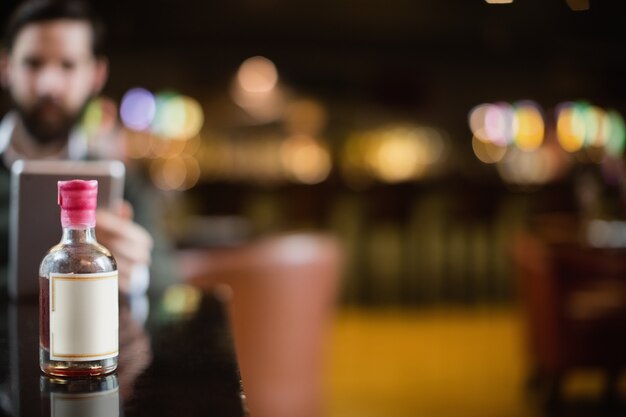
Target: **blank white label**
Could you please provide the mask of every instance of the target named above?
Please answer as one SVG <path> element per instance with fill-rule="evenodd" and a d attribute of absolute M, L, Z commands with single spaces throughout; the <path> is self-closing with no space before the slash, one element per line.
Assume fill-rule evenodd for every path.
<path fill-rule="evenodd" d="M 60 361 L 85 361 L 100 360 L 118 355 L 119 348 L 118 337 L 118 276 L 117 271 L 103 273 L 85 274 L 62 274 L 54 273 L 50 274 L 50 359 Z"/>

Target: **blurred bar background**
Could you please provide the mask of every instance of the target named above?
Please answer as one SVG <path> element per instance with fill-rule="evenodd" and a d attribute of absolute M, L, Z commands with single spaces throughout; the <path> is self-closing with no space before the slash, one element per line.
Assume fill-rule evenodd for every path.
<path fill-rule="evenodd" d="M 140 170 L 167 195 L 168 228 L 179 249 L 232 247 L 257 236 L 292 231 L 326 231 L 337 235 L 346 250 L 346 268 L 341 287 L 342 312 L 337 338 L 353 347 L 362 340 L 350 338 L 355 313 L 374 333 L 386 315 L 371 317 L 369 307 L 433 307 L 435 312 L 453 304 L 452 313 L 396 313 L 397 322 L 408 325 L 397 332 L 407 335 L 416 316 L 422 314 L 444 334 L 451 330 L 445 323 L 468 323 L 464 340 L 479 353 L 484 343 L 502 343 L 502 364 L 521 391 L 526 371 L 522 365 L 523 338 L 516 333 L 520 322 L 514 236 L 529 229 L 540 230 L 549 242 L 580 242 L 593 247 L 624 247 L 624 159 L 626 99 L 626 3 L 615 1 L 563 0 L 331 1 L 237 0 L 228 2 L 137 0 L 96 4 L 107 23 L 111 77 L 103 95 L 93 102 L 85 114 L 84 127 L 93 137 L 92 145 Z M 336 376 L 334 387 L 346 394 L 350 381 Z M 497 375 L 483 384 L 486 392 L 502 383 Z M 119 143 L 107 139 L 119 128 L 124 133 Z M 2 2 L 3 16 L 17 3 L 10 0 Z M 335 410 L 344 410 L 342 400 L 335 400 Z M 10 108 L 5 95 L 0 110 Z M 406 416 L 420 409 L 406 407 Z M 474 308 L 467 315 L 457 309 Z M 403 396 L 388 400 L 403 403 Z"/>

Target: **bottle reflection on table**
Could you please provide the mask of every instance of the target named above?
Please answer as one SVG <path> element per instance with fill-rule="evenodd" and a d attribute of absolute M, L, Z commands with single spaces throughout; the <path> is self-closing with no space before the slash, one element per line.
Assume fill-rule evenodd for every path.
<path fill-rule="evenodd" d="M 41 412 L 42 417 L 56 416 L 71 417 L 115 417 L 120 416 L 120 407 L 119 388 L 117 374 L 100 377 L 73 379 L 66 379 L 44 376 L 40 377 Z"/>

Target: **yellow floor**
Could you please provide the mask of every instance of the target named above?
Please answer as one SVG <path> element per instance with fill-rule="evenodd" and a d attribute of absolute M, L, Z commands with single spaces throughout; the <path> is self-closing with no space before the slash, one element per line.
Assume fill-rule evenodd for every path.
<path fill-rule="evenodd" d="M 330 370 L 328 374 L 328 417 L 398 417 L 403 416 L 524 417 L 536 415 L 524 399 L 523 383 L 526 369 L 523 342 L 523 331 L 519 314 L 511 308 L 446 309 L 407 311 L 371 310 L 343 310 L 338 313 L 333 330 Z"/>

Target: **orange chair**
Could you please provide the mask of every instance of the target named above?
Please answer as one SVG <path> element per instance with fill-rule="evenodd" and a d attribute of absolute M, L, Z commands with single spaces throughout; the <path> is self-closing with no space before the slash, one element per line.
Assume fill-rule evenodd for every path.
<path fill-rule="evenodd" d="M 187 258 L 187 272 L 194 272 L 186 281 L 209 292 L 218 285 L 226 284 L 232 291 L 228 304 L 229 313 L 242 380 L 249 409 L 252 417 L 320 417 L 323 408 L 322 387 L 324 352 L 327 328 L 332 314 L 342 263 L 342 252 L 335 238 L 322 235 L 300 234 L 268 238 L 237 248 L 207 252 L 204 266 Z"/>

